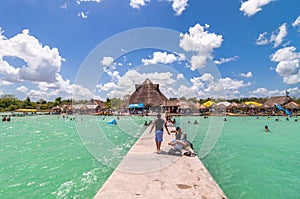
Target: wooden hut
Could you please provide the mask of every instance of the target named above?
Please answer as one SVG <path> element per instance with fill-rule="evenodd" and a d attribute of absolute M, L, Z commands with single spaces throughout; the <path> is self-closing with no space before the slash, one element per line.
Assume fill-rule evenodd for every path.
<path fill-rule="evenodd" d="M 282 105 L 287 104 L 285 103 L 291 100 L 285 96 L 275 96 L 277 97 L 272 97 L 270 98 L 263 104 L 264 106 L 273 107 L 276 105 L 274 104 L 278 104 Z"/>
<path fill-rule="evenodd" d="M 167 97 L 161 92 L 159 88 L 159 84 L 153 84 L 148 78 L 141 84 L 136 84 L 135 86 L 135 90 L 131 96 L 129 98 L 128 104 L 138 104 L 142 103 L 144 104 L 146 109 L 147 109 L 151 107 L 157 107 L 168 106 L 168 104 L 171 104 Z"/>

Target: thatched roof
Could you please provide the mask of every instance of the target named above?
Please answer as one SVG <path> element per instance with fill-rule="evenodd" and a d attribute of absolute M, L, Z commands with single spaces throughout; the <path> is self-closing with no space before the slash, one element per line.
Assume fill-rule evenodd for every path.
<path fill-rule="evenodd" d="M 285 105 L 285 108 L 290 109 L 299 109 L 299 105 L 297 103 L 293 102 L 289 102 L 289 103 Z"/>
<path fill-rule="evenodd" d="M 178 99 L 174 100 L 170 100 L 166 101 L 163 102 L 163 106 L 165 106 L 172 107 L 170 106 L 174 107 L 178 107 L 180 104 Z"/>
<path fill-rule="evenodd" d="M 146 105 L 144 106 L 159 106 L 165 104 L 168 99 L 165 95 L 162 94 L 159 88 L 159 84 L 153 84 L 148 78 L 141 84 L 137 84 L 135 85 L 136 89 L 129 99 L 129 104 L 142 103 Z"/>
<path fill-rule="evenodd" d="M 239 104 L 238 104 L 237 108 L 247 108 L 248 106 L 243 102 Z"/>
<path fill-rule="evenodd" d="M 98 105 L 101 109 L 105 109 L 106 107 L 105 103 L 100 100 L 92 99 L 91 98 L 90 102 L 86 103 L 86 105 Z"/>
<path fill-rule="evenodd" d="M 276 104 L 280 104 L 281 105 L 285 103 L 286 103 L 287 99 L 287 97 L 285 96 L 275 96 L 277 97 L 272 97 L 265 102 L 264 105 L 267 106 L 272 107 Z"/>
<path fill-rule="evenodd" d="M 179 103 L 179 108 L 182 109 L 198 109 L 199 106 L 198 103 L 192 102 L 193 101 L 184 100 L 180 100 Z"/>
<path fill-rule="evenodd" d="M 234 107 L 238 107 L 238 104 L 235 102 L 233 102 L 226 108 L 231 109 Z"/>

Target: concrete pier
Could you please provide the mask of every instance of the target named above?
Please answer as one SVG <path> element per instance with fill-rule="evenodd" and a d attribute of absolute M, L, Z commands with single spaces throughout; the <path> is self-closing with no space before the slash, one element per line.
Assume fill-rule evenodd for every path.
<path fill-rule="evenodd" d="M 139 139 L 124 158 L 106 182 L 95 196 L 96 199 L 116 199 L 120 198 L 129 199 L 135 198 L 152 199 L 181 198 L 193 198 L 220 199 L 227 198 L 221 189 L 201 162 L 198 157 L 178 156 L 169 155 L 167 151 L 171 148 L 167 143 L 174 138 L 174 134 L 169 135 L 164 132 L 164 140 L 162 144 L 162 150 L 160 154 L 155 153 L 154 130 L 150 135 L 149 132 L 150 128 L 148 128 Z"/>

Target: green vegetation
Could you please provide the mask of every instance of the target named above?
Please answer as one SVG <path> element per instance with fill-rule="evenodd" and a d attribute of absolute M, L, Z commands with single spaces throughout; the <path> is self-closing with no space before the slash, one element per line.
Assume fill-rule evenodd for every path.
<path fill-rule="evenodd" d="M 0 110 L 1 112 L 8 111 L 14 111 L 18 109 L 36 109 L 42 111 L 46 111 L 54 107 L 54 106 L 68 104 L 66 105 L 72 104 L 72 100 L 62 100 L 61 97 L 56 98 L 54 102 L 48 102 L 42 99 L 36 102 L 32 102 L 30 98 L 28 97 L 23 101 L 16 98 L 15 96 L 11 95 L 2 95 L 0 99 Z"/>

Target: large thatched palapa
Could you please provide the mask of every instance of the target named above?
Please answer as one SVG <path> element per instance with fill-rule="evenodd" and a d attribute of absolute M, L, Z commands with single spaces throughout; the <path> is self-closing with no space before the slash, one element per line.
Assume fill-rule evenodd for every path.
<path fill-rule="evenodd" d="M 264 105 L 264 106 L 273 107 L 274 107 L 275 104 L 284 105 L 287 103 L 291 100 L 289 97 L 285 96 L 274 96 L 276 97 L 272 97 L 265 102 Z"/>
<path fill-rule="evenodd" d="M 145 107 L 157 106 L 161 106 L 167 104 L 169 101 L 167 97 L 163 94 L 162 93 L 159 88 L 159 84 L 153 84 L 148 78 L 141 84 L 136 84 L 135 87 L 136 91 L 135 89 L 134 93 L 130 96 L 129 100 L 129 104 L 135 104 L 142 103 L 146 106 Z"/>

